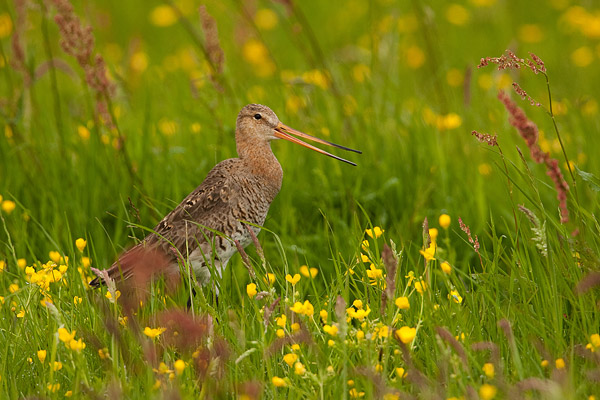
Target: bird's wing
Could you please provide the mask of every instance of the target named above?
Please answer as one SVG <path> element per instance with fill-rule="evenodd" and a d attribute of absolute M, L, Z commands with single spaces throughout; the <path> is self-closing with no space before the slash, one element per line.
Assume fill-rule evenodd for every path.
<path fill-rule="evenodd" d="M 232 172 L 238 159 L 227 159 L 218 164 L 210 171 L 205 180 L 174 209 L 161 220 L 154 229 L 142 242 L 123 253 L 119 258 L 107 271 L 110 278 L 119 280 L 128 278 L 139 265 L 140 253 L 147 249 L 160 251 L 170 263 L 176 263 L 181 256 L 185 257 L 199 246 L 208 244 L 216 236 L 213 231 L 222 232 L 229 230 L 231 210 L 237 207 L 239 193 L 242 188 Z M 101 285 L 101 280 L 97 277 L 89 284 L 94 287 Z"/>
<path fill-rule="evenodd" d="M 155 233 L 147 239 L 151 242 L 161 242 L 161 247 L 168 246 L 174 248 L 183 256 L 190 253 L 200 245 L 209 242 L 216 234 L 212 231 L 221 232 L 227 232 L 234 228 L 229 226 L 233 210 L 237 208 L 240 194 L 242 190 L 240 184 L 231 171 L 237 159 L 229 159 L 218 164 L 211 171 L 201 185 L 192 192 L 172 211 L 160 221 L 154 229 Z"/>

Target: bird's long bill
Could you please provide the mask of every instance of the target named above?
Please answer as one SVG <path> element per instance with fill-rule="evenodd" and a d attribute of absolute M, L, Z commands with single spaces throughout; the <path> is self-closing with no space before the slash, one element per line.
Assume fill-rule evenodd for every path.
<path fill-rule="evenodd" d="M 322 144 L 361 154 L 363 153 L 361 151 L 353 149 L 332 143 L 296 130 L 280 123 L 275 129 L 275 135 L 277 138 L 284 139 L 303 146 L 320 153 L 344 162 L 356 166 L 355 163 L 332 154 L 312 145 L 305 142 L 294 136 L 301 137 Z"/>

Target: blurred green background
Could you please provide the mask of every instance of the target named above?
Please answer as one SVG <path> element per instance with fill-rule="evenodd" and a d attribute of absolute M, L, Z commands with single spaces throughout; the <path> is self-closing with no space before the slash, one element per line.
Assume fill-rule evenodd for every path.
<path fill-rule="evenodd" d="M 85 84 L 83 69 L 62 50 L 52 3 L 3 1 L 0 12 L 1 85 L 0 192 L 6 200 L 17 201 L 19 209 L 5 216 L 17 257 L 44 259 L 48 251 L 72 247 L 71 237 L 86 236 L 95 249 L 95 266 L 106 266 L 129 241 L 126 235 L 144 235 L 126 227 L 131 220 L 150 227 L 202 181 L 211 167 L 222 159 L 235 156 L 234 127 L 236 114 L 242 106 L 252 101 L 269 105 L 283 122 L 295 128 L 363 151 L 363 156 L 348 156 L 360 165 L 354 168 L 288 143 L 276 142 L 272 146 L 284 169 L 284 184 L 265 225 L 277 234 L 299 263 L 320 264 L 330 257 L 329 240 L 335 240 L 340 251 L 350 257 L 356 250 L 356 227 L 362 228 L 371 223 L 383 226 L 396 241 L 419 247 L 423 217 L 435 220 L 442 211 L 463 218 L 476 232 L 488 224 L 490 212 L 505 220 L 499 229 L 510 229 L 512 214 L 503 173 L 496 166 L 500 158 L 469 135 L 471 130 L 496 133 L 509 161 L 520 163 L 514 146 L 526 147 L 507 121 L 505 110 L 495 96 L 516 81 L 545 107 L 523 106 L 542 131 L 540 145 L 557 158 L 562 153 L 544 109 L 548 103 L 544 78 L 527 71 L 496 71 L 492 66 L 477 70 L 480 57 L 501 55 L 508 47 L 524 58 L 532 51 L 545 61 L 553 92 L 554 108 L 570 159 L 583 170 L 598 171 L 598 60 L 600 56 L 600 11 L 594 3 L 563 0 L 521 2 L 496 0 L 399 2 L 389 1 L 292 2 L 218 1 L 205 3 L 218 28 L 218 43 L 225 55 L 221 73 L 213 73 L 203 50 L 216 41 L 204 32 L 196 1 L 182 0 L 169 3 L 146 1 L 78 1 L 74 11 L 92 28 L 95 39 L 94 52 L 103 56 L 116 89 L 111 101 L 125 143 L 120 142 L 117 132 L 98 122 L 93 91 Z M 13 39 L 17 32 L 31 82 L 15 66 Z M 558 206 L 550 185 L 541 194 L 549 210 Z M 593 193 L 581 188 L 582 204 L 594 211 Z M 57 62 L 55 91 L 47 62 L 52 56 Z M 135 180 L 126 172 L 125 151 L 135 171 Z M 25 22 L 17 23 L 19 4 L 25 4 Z M 545 184 L 552 185 L 539 166 L 531 165 Z M 10 246 L 0 247 L 0 258 L 12 258 Z M 273 241 L 263 238 L 268 252 Z M 517 192 L 515 202 L 524 202 Z"/>

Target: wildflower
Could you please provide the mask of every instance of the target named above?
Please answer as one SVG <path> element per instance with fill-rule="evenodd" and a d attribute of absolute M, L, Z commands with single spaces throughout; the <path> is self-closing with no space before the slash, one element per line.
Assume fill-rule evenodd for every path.
<path fill-rule="evenodd" d="M 61 362 L 59 361 L 55 361 L 52 365 L 52 367 L 53 371 L 57 371 L 61 370 L 63 366 Z"/>
<path fill-rule="evenodd" d="M 91 264 L 91 259 L 88 257 L 82 257 L 82 264 L 84 268 L 88 268 Z"/>
<path fill-rule="evenodd" d="M 403 343 L 406 344 L 411 343 L 414 339 L 416 335 L 416 328 L 411 328 L 407 326 L 403 326 L 395 332 L 396 337 Z"/>
<path fill-rule="evenodd" d="M 66 344 L 70 343 L 75 337 L 75 331 L 72 331 L 70 334 L 69 331 L 63 327 L 62 327 L 58 329 L 58 332 L 59 340 Z"/>
<path fill-rule="evenodd" d="M 25 314 L 25 310 L 21 309 L 16 315 L 17 318 L 24 318 Z"/>
<path fill-rule="evenodd" d="M 305 371 L 306 373 L 306 369 L 305 367 L 302 363 L 298 362 L 297 361 L 294 365 L 294 373 L 297 375 L 304 375 Z"/>
<path fill-rule="evenodd" d="M 183 372 L 186 366 L 185 362 L 183 360 L 179 359 L 174 363 L 174 368 L 177 375 L 181 375 Z"/>
<path fill-rule="evenodd" d="M 82 298 L 78 296 L 74 296 L 74 300 L 73 301 L 75 305 L 80 304 L 81 304 L 83 299 Z"/>
<path fill-rule="evenodd" d="M 66 391 L 64 395 L 66 397 L 72 397 L 73 393 L 72 390 L 68 390 L 70 391 Z"/>
<path fill-rule="evenodd" d="M 405 59 L 407 64 L 409 68 L 414 69 L 418 69 L 424 64 L 426 60 L 426 56 L 423 50 L 419 47 L 415 45 L 412 45 L 405 50 Z"/>
<path fill-rule="evenodd" d="M 466 8 L 461 5 L 457 4 L 450 4 L 446 11 L 446 18 L 451 24 L 459 26 L 463 26 L 469 21 L 470 17 L 470 13 Z"/>
<path fill-rule="evenodd" d="M 81 350 L 85 349 L 86 345 L 82 340 L 81 338 L 77 340 L 74 340 L 74 339 L 69 342 L 69 348 L 74 351 L 76 352 L 80 352 Z"/>
<path fill-rule="evenodd" d="M 253 298 L 257 293 L 257 287 L 255 283 L 251 283 L 247 285 L 246 290 L 247 293 L 250 298 Z"/>
<path fill-rule="evenodd" d="M 435 259 L 436 246 L 433 240 L 432 242 L 428 248 L 424 250 L 419 250 L 420 254 L 425 258 L 426 261 L 436 260 Z"/>
<path fill-rule="evenodd" d="M 387 338 L 389 335 L 389 330 L 388 326 L 384 325 L 376 329 L 375 333 L 377 334 L 373 336 L 373 340 L 375 337 L 382 338 Z"/>
<path fill-rule="evenodd" d="M 43 364 L 46 358 L 47 354 L 47 350 L 38 350 L 37 352 L 37 356 L 40 362 Z"/>
<path fill-rule="evenodd" d="M 365 338 L 365 334 L 364 331 L 360 330 L 356 332 L 356 338 L 359 340 L 361 340 Z"/>
<path fill-rule="evenodd" d="M 299 351 L 300 349 L 300 348 L 299 344 L 295 343 L 291 345 L 291 349 L 294 351 Z"/>
<path fill-rule="evenodd" d="M 282 327 L 282 328 L 285 327 L 287 319 L 286 315 L 284 314 L 280 315 L 282 316 L 276 318 L 276 325 Z"/>
<path fill-rule="evenodd" d="M 361 253 L 361 261 L 365 263 L 370 261 L 368 256 L 364 254 Z"/>
<path fill-rule="evenodd" d="M 549 363 L 549 361 L 544 359 L 544 360 L 541 361 L 540 365 L 544 368 L 548 367 Z"/>
<path fill-rule="evenodd" d="M 295 364 L 298 358 L 298 355 L 294 353 L 287 353 L 283 358 L 284 362 L 290 367 Z"/>
<path fill-rule="evenodd" d="M 571 60 L 575 66 L 580 67 L 586 67 L 593 63 L 594 58 L 594 54 L 591 48 L 587 46 L 582 46 L 575 50 L 571 55 Z"/>
<path fill-rule="evenodd" d="M 444 273 L 449 274 L 451 273 L 452 269 L 451 265 L 447 262 L 445 261 L 440 264 L 440 267 Z"/>
<path fill-rule="evenodd" d="M 76 246 L 80 252 L 83 252 L 87 244 L 87 241 L 82 238 L 78 238 L 75 242 Z"/>
<path fill-rule="evenodd" d="M 367 316 L 370 314 L 371 310 L 369 306 L 368 305 L 366 309 L 359 308 L 357 311 L 354 307 L 350 307 L 346 310 L 349 317 L 352 318 L 359 319 L 357 320 L 361 321 Z"/>
<path fill-rule="evenodd" d="M 398 297 L 395 301 L 396 306 L 400 309 L 409 309 L 410 307 L 409 299 L 406 297 Z"/>
<path fill-rule="evenodd" d="M 596 334 L 592 334 L 590 337 L 590 343 L 585 347 L 591 350 L 593 353 L 596 349 L 600 348 L 600 336 L 597 332 Z"/>
<path fill-rule="evenodd" d="M 156 26 L 161 27 L 167 27 L 172 25 L 177 22 L 178 17 L 172 7 L 168 5 L 159 5 L 152 10 L 149 17 L 151 23 Z"/>
<path fill-rule="evenodd" d="M 50 392 L 55 393 L 60 389 L 60 383 L 55 383 L 53 384 L 48 384 L 47 387 Z"/>
<path fill-rule="evenodd" d="M 300 330 L 300 324 L 298 323 L 293 323 L 291 326 L 292 332 L 296 332 Z"/>
<path fill-rule="evenodd" d="M 50 251 L 49 253 L 49 257 L 53 262 L 58 264 L 60 262 L 61 256 L 59 252 L 57 251 Z"/>
<path fill-rule="evenodd" d="M 493 399 L 496 395 L 498 389 L 494 386 L 489 384 L 484 384 L 480 387 L 479 391 L 479 395 L 481 400 L 489 400 Z"/>
<path fill-rule="evenodd" d="M 398 377 L 399 378 L 403 378 L 407 375 L 404 368 L 400 367 L 399 367 L 395 369 L 395 372 Z"/>
<path fill-rule="evenodd" d="M 487 377 L 491 379 L 494 377 L 495 373 L 494 365 L 491 363 L 485 363 L 482 368 L 483 371 Z"/>
<path fill-rule="evenodd" d="M 379 238 L 385 231 L 379 227 L 377 226 L 372 229 L 366 229 L 365 232 L 369 237 L 374 238 Z"/>
<path fill-rule="evenodd" d="M 555 360 L 555 365 L 556 369 L 564 369 L 565 367 L 565 363 L 564 359 L 560 358 L 559 358 Z"/>
<path fill-rule="evenodd" d="M 314 312 L 314 308 L 311 303 L 307 300 L 303 303 L 297 302 L 289 309 L 298 314 L 304 314 L 302 315 L 312 316 Z"/>
<path fill-rule="evenodd" d="M 369 245 L 369 241 L 365 239 L 365 240 L 362 241 L 361 247 L 364 251 L 368 251 Z"/>
<path fill-rule="evenodd" d="M 79 125 L 77 129 L 77 132 L 81 139 L 85 141 L 87 141 L 88 140 L 90 136 L 90 132 L 88 128 L 86 126 L 80 125 Z"/>
<path fill-rule="evenodd" d="M 369 269 L 366 270 L 367 275 L 368 277 L 371 281 L 370 285 L 375 285 L 377 284 L 377 280 L 383 277 L 383 270 L 376 268 L 374 264 L 371 264 Z"/>
<path fill-rule="evenodd" d="M 434 228 L 430 228 L 428 231 L 430 237 L 432 242 L 436 242 L 439 233 L 438 229 Z"/>
<path fill-rule="evenodd" d="M 259 9 L 256 13 L 254 17 L 254 21 L 256 25 L 259 29 L 265 30 L 270 30 L 276 27 L 278 20 L 277 14 L 273 11 L 269 9 L 263 8 L 264 9 Z"/>
<path fill-rule="evenodd" d="M 358 299 L 357 299 L 355 300 L 354 300 L 352 305 L 358 309 L 362 309 L 363 305 L 363 304 L 362 300 Z"/>
<path fill-rule="evenodd" d="M 9 214 L 13 212 L 16 207 L 16 205 L 14 201 L 8 200 L 4 200 L 1 205 L 2 211 L 3 211 L 7 214 Z"/>
<path fill-rule="evenodd" d="M 323 330 L 327 333 L 332 336 L 336 336 L 338 332 L 338 328 L 337 325 L 325 325 L 323 328 Z"/>
<path fill-rule="evenodd" d="M 272 285 L 275 283 L 276 279 L 275 275 L 272 273 L 267 273 L 267 275 L 264 279 L 265 283 L 269 283 L 267 284 Z"/>
<path fill-rule="evenodd" d="M 418 293 L 421 294 L 427 289 L 427 284 L 425 281 L 421 280 L 414 283 L 415 288 Z"/>
<path fill-rule="evenodd" d="M 282 329 L 277 329 L 276 332 L 276 336 L 279 338 L 283 338 L 285 335 L 285 331 Z"/>
<path fill-rule="evenodd" d="M 293 277 L 289 274 L 287 274 L 285 278 L 286 280 L 287 281 L 293 285 L 295 285 L 301 278 L 299 274 L 295 274 Z"/>
<path fill-rule="evenodd" d="M 0 260 L 0 272 L 1 272 L 5 269 L 6 263 L 4 260 Z"/>
<path fill-rule="evenodd" d="M 24 269 L 25 268 L 27 263 L 26 260 L 27 259 L 21 258 L 17 260 L 17 265 L 20 269 Z"/>
<path fill-rule="evenodd" d="M 463 298 L 462 298 L 457 290 L 451 290 L 450 294 L 448 294 L 448 298 L 450 299 L 451 298 L 454 302 L 459 304 L 462 303 Z"/>
<path fill-rule="evenodd" d="M 106 298 L 112 302 L 116 301 L 121 295 L 121 292 L 118 290 L 115 291 L 114 299 L 113 300 L 113 296 L 110 291 L 107 291 L 105 295 Z"/>
<path fill-rule="evenodd" d="M 166 331 L 166 328 L 158 327 L 160 328 L 155 328 L 145 327 L 144 331 L 143 332 L 145 335 L 152 339 L 154 339 L 160 335 L 165 331 Z"/>
<path fill-rule="evenodd" d="M 318 274 L 318 269 L 313 267 L 309 269 L 308 266 L 304 265 L 300 267 L 300 272 L 303 276 L 313 278 Z"/>
<path fill-rule="evenodd" d="M 324 323 L 327 322 L 328 312 L 326 310 L 322 309 L 319 313 L 319 314 L 321 318 Z"/>
<path fill-rule="evenodd" d="M 286 381 L 282 378 L 275 376 L 272 377 L 272 382 L 274 386 L 279 387 L 286 387 L 287 385 Z"/>
<path fill-rule="evenodd" d="M 100 358 L 104 360 L 104 359 L 108 359 L 110 356 L 108 349 L 108 348 L 104 347 L 106 348 L 98 349 L 98 354 Z"/>
<path fill-rule="evenodd" d="M 0 39 L 3 39 L 7 37 L 11 34 L 13 27 L 12 19 L 8 13 L 3 13 L 1 14 L 0 15 Z"/>
<path fill-rule="evenodd" d="M 359 392 L 356 388 L 351 388 L 349 392 L 350 397 L 355 398 L 365 397 L 363 396 L 366 394 L 362 391 Z"/>

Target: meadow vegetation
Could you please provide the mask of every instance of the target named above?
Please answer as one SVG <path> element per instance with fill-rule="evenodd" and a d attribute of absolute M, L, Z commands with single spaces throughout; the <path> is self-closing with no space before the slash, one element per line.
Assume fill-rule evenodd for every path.
<path fill-rule="evenodd" d="M 512 2 L 503 0 L 415 1 L 211 1 L 202 6 L 191 0 L 137 1 L 2 0 L 0 10 L 0 398 L 270 398 L 499 399 L 503 398 L 596 399 L 600 394 L 600 226 L 599 222 L 600 160 L 599 110 L 600 8 L 570 0 Z M 87 283 L 148 231 L 202 181 L 214 164 L 235 155 L 234 130 L 237 111 L 249 102 L 268 104 L 286 125 L 362 151 L 355 168 L 282 141 L 271 144 L 284 170 L 283 187 L 256 242 L 240 256 L 234 256 L 217 287 L 199 287 L 187 276 L 175 285 L 160 279 L 141 288 L 124 285 L 91 289 Z"/>

